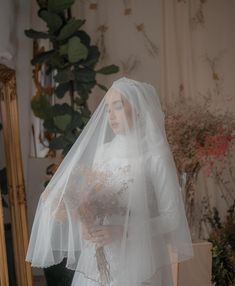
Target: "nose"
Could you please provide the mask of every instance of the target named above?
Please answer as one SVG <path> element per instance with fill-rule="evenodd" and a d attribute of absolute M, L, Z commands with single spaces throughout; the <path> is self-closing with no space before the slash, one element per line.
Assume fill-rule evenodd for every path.
<path fill-rule="evenodd" d="M 114 119 L 115 119 L 115 113 L 113 108 L 111 106 L 111 109 L 110 107 L 108 111 L 109 117 L 111 120 Z"/>

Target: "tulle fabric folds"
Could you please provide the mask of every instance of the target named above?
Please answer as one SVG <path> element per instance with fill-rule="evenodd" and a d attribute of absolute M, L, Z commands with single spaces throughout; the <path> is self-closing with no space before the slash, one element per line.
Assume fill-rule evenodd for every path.
<path fill-rule="evenodd" d="M 157 273 L 169 273 L 160 269 L 170 269 L 171 264 L 180 262 L 193 257 L 192 243 L 187 221 L 175 164 L 166 137 L 164 123 L 164 117 L 158 96 L 153 86 L 149 84 L 126 78 L 122 78 L 114 82 L 102 100 L 85 128 L 61 164 L 40 198 L 34 221 L 26 260 L 31 262 L 34 267 L 46 267 L 59 263 L 65 256 L 67 260 L 67 267 L 76 270 L 73 285 L 91 286 L 96 285 L 140 286 L 157 277 Z M 83 229 L 84 225 L 105 226 L 110 227 L 119 226 L 122 231 L 117 237 L 113 231 L 112 241 L 101 247 L 90 240 L 84 238 Z"/>

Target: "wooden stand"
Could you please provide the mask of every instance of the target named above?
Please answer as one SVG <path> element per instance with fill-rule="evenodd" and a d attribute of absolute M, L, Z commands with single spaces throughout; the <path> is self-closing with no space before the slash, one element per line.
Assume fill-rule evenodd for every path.
<path fill-rule="evenodd" d="M 194 257 L 187 261 L 172 265 L 172 269 L 174 281 L 174 286 L 189 286 L 187 285 L 194 286 L 211 286 L 212 284 L 211 280 L 212 274 L 212 255 L 211 251 L 212 245 L 210 242 L 204 241 L 202 242 L 194 243 L 193 245 L 194 253 Z"/>

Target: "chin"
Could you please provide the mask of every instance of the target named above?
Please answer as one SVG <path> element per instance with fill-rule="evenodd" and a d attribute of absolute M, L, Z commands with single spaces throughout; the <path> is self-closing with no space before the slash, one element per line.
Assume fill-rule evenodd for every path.
<path fill-rule="evenodd" d="M 119 130 L 113 129 L 113 132 L 116 134 L 120 134 L 121 132 Z"/>
<path fill-rule="evenodd" d="M 113 132 L 116 134 L 122 134 L 124 132 L 118 128 L 112 128 Z"/>

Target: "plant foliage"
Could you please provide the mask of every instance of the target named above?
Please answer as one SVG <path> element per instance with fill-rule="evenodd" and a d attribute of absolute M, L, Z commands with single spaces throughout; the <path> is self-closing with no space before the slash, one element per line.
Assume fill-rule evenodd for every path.
<path fill-rule="evenodd" d="M 70 104 L 66 103 L 52 105 L 50 102 L 50 95 L 43 91 L 39 92 L 32 98 L 31 105 L 33 111 L 35 115 L 43 120 L 46 131 L 54 134 L 49 143 L 50 150 L 63 150 L 64 156 L 73 144 L 86 124 L 90 117 L 90 112 L 87 106 L 87 100 L 92 90 L 96 85 L 103 90 L 108 90 L 105 86 L 97 82 L 96 78 L 97 74 L 107 75 L 118 72 L 119 68 L 115 65 L 106 66 L 96 70 L 96 66 L 99 60 L 100 54 L 98 47 L 91 44 L 91 40 L 89 36 L 82 28 L 86 20 L 76 19 L 71 15 L 71 7 L 74 3 L 74 0 L 38 0 L 39 9 L 38 16 L 47 24 L 47 31 L 36 31 L 32 29 L 25 30 L 26 36 L 34 40 L 47 39 L 51 42 L 51 49 L 47 51 L 42 50 L 34 56 L 30 63 L 36 67 L 45 64 L 46 68 L 46 73 L 53 76 L 55 83 L 55 87 L 52 92 L 59 100 L 69 95 L 69 99 Z"/>

